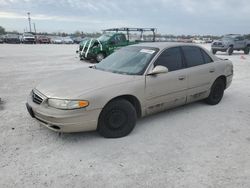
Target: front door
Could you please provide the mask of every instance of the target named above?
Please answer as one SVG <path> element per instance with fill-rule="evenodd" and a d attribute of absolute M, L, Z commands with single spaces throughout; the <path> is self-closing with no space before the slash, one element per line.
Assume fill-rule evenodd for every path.
<path fill-rule="evenodd" d="M 154 67 L 158 65 L 164 66 L 168 68 L 169 72 L 156 75 L 146 75 L 146 85 L 145 89 L 146 99 L 146 113 L 149 114 L 155 113 L 176 106 L 180 105 L 185 104 L 186 100 L 187 84 L 187 73 L 186 69 L 183 69 L 183 60 L 181 52 L 179 47 L 175 47 L 173 48 L 169 48 L 162 52 L 162 53 L 154 63 Z"/>

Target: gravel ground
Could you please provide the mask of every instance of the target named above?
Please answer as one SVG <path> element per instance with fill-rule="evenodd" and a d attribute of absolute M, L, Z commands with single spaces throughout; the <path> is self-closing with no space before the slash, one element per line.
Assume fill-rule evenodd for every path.
<path fill-rule="evenodd" d="M 250 61 L 250 56 L 238 52 L 231 56 L 219 54 L 219 57 L 228 58 L 233 61 L 235 70 L 233 83 L 226 93 L 220 104 L 216 106 L 210 106 L 199 102 L 180 107 L 139 120 L 134 130 L 129 136 L 118 139 L 104 139 L 95 132 L 67 134 L 60 135 L 41 126 L 28 115 L 25 106 L 27 96 L 33 87 L 43 79 L 60 72 L 90 65 L 80 61 L 75 54 L 76 45 L 14 45 L 0 44 L 0 96 L 2 100 L 0 107 L 0 187 L 119 187 L 183 187 L 187 188 L 202 187 L 220 188 L 225 187 L 229 188 L 250 187 Z"/>

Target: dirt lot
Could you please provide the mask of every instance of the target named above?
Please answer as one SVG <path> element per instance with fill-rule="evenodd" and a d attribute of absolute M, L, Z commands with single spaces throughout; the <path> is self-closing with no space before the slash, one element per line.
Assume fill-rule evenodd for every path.
<path fill-rule="evenodd" d="M 0 96 L 3 101 L 0 105 L 0 187 L 146 187 L 212 187 L 225 187 L 230 188 L 241 187 L 250 188 L 250 182 L 250 55 L 245 55 L 240 52 L 236 53 L 232 56 L 218 54 L 219 57 L 228 58 L 233 61 L 235 69 L 235 75 L 232 86 L 227 90 L 221 103 L 216 106 L 210 106 L 200 102 L 181 107 L 139 120 L 135 129 L 129 136 L 119 139 L 104 139 L 95 132 L 87 133 L 65 134 L 61 135 L 39 126 L 37 122 L 28 115 L 25 106 L 27 96 L 33 87 L 42 80 L 50 76 L 63 71 L 88 66 L 87 62 L 80 62 L 75 53 L 77 46 L 73 45 L 14 45 L 0 44 Z"/>

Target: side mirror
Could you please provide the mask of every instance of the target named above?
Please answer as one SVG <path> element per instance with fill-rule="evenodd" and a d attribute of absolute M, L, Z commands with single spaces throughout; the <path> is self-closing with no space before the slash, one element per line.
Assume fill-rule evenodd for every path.
<path fill-rule="evenodd" d="M 147 74 L 150 75 L 155 75 L 164 73 L 168 73 L 168 68 L 164 67 L 166 66 L 157 65 L 159 66 L 154 67 L 154 69 Z"/>

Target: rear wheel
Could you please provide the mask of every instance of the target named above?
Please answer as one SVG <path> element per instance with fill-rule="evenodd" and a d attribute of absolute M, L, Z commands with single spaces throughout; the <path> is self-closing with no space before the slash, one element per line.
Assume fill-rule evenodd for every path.
<path fill-rule="evenodd" d="M 227 54 L 230 55 L 232 55 L 234 50 L 232 46 L 230 46 L 227 50 Z"/>
<path fill-rule="evenodd" d="M 129 134 L 133 129 L 136 123 L 137 115 L 136 116 L 136 111 L 134 107 L 131 103 L 126 100 L 122 99 L 118 99 L 118 100 L 111 101 L 110 103 L 105 106 L 100 115 L 98 122 L 98 131 L 101 136 L 108 138 L 116 138 L 123 137 Z"/>
<path fill-rule="evenodd" d="M 249 54 L 250 48 L 248 45 L 244 50 L 244 54 Z"/>
<path fill-rule="evenodd" d="M 213 84 L 211 88 L 210 93 L 207 99 L 205 99 L 205 101 L 206 103 L 211 105 L 215 105 L 219 103 L 223 97 L 225 88 L 225 85 L 223 80 L 219 78 L 219 79 L 216 80 Z"/>

